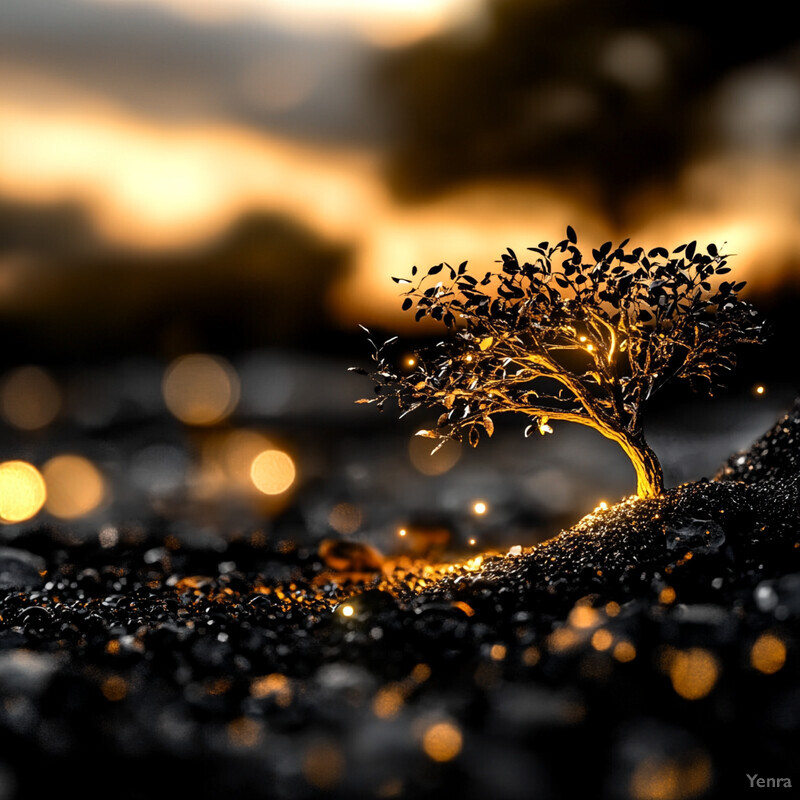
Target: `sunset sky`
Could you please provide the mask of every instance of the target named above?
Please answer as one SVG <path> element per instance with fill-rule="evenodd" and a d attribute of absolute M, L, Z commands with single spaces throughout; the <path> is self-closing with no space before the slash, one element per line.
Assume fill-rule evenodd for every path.
<path fill-rule="evenodd" d="M 729 243 L 739 269 L 757 288 L 777 279 L 791 280 L 800 250 L 797 130 L 800 126 L 800 87 L 793 62 L 767 59 L 730 77 L 715 94 L 706 121 L 717 146 L 692 153 L 671 187 L 643 192 L 621 231 L 597 198 L 529 173 L 516 177 L 477 177 L 414 201 L 399 199 L 387 184 L 384 165 L 395 135 L 392 107 L 373 81 L 373 66 L 382 55 L 445 32 L 468 48 L 489 30 L 488 0 L 343 0 L 6 0 L 0 26 L 0 197 L 11 203 L 40 205 L 74 202 L 84 209 L 100 241 L 143 252 L 181 249 L 214 240 L 250 209 L 295 219 L 317 237 L 349 248 L 353 254 L 352 274 L 331 290 L 330 307 L 339 323 L 399 320 L 393 275 L 406 274 L 412 265 L 448 261 L 490 264 L 507 245 L 521 250 L 543 238 L 557 238 L 570 223 L 588 243 L 627 236 L 647 246 L 674 245 L 693 238 Z M 665 63 L 646 38 L 628 36 L 599 66 L 610 74 L 631 65 L 649 69 L 642 80 L 659 80 Z M 19 253 L 0 253 L 0 292 L 14 284 L 1 278 L 19 262 Z"/>

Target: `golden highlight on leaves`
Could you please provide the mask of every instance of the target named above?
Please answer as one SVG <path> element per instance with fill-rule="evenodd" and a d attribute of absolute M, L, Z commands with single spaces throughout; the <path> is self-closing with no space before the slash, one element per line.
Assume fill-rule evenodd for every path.
<path fill-rule="evenodd" d="M 731 271 L 726 255 L 711 243 L 702 249 L 695 241 L 675 248 L 629 249 L 627 240 L 616 246 L 609 240 L 586 256 L 578 249 L 575 231 L 569 227 L 567 238 L 551 246 L 547 241 L 529 248 L 533 261 L 521 261 L 512 249 L 502 255 L 500 270 L 472 276 L 463 262 L 457 269 L 443 262 L 417 274 L 404 295 L 403 308 L 414 310 L 416 321 L 428 318 L 443 325 L 448 337 L 415 353 L 413 374 L 396 367 L 397 359 L 386 351 L 394 339 L 379 345 L 370 339 L 377 407 L 382 408 L 387 400 L 397 401 L 402 416 L 420 408 L 439 411 L 436 431 L 422 431 L 417 435 L 458 439 L 476 447 L 482 434 L 493 435 L 495 414 L 513 412 L 526 418 L 525 436 L 536 430 L 542 435 L 554 432 L 550 421 L 567 421 L 591 427 L 622 448 L 635 468 L 639 496 L 654 497 L 663 490 L 663 473 L 657 457 L 644 440 L 643 414 L 652 397 L 668 384 L 680 379 L 709 390 L 734 366 L 737 346 L 761 343 L 763 324 L 753 308 L 737 296 L 745 284 L 722 278 Z"/>

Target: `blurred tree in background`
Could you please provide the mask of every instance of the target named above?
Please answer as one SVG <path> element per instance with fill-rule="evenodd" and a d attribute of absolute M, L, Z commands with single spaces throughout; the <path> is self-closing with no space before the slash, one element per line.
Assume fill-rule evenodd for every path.
<path fill-rule="evenodd" d="M 709 103 L 723 80 L 741 67 L 788 49 L 798 41 L 794 26 L 780 23 L 785 13 L 774 1 L 761 5 L 740 19 L 700 3 L 577 0 L 534 2 L 527 0 L 498 0 L 488 5 L 489 22 L 481 35 L 431 39 L 387 56 L 381 74 L 395 118 L 395 139 L 387 173 L 395 191 L 407 199 L 416 199 L 477 178 L 534 178 L 554 181 L 562 190 L 579 193 L 601 205 L 614 222 L 621 223 L 639 191 L 675 179 L 684 158 L 714 144 L 709 127 Z"/>

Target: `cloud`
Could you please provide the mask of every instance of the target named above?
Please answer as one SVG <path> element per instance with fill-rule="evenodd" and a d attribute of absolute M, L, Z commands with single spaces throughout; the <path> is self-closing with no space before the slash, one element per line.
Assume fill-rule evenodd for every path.
<path fill-rule="evenodd" d="M 0 80 L 58 90 L 61 96 L 93 94 L 147 116 L 172 120 L 223 119 L 310 140 L 369 143 L 385 129 L 379 106 L 370 92 L 368 76 L 371 49 L 350 34 L 324 35 L 283 28 L 253 19 L 229 19 L 212 26 L 154 5 L 110 4 L 65 0 L 4 0 L 3 24 L 0 28 Z"/>

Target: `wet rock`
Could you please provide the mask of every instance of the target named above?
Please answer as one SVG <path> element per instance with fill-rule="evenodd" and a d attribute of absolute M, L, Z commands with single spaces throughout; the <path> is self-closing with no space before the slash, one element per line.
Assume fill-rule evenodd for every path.
<path fill-rule="evenodd" d="M 742 481 L 746 483 L 753 483 L 778 480 L 795 479 L 800 475 L 800 397 L 788 412 L 766 433 L 756 441 L 745 451 L 733 454 L 725 463 L 716 475 L 716 479 L 728 481 Z"/>
<path fill-rule="evenodd" d="M 673 520 L 666 528 L 665 532 L 666 546 L 669 551 L 690 551 L 698 553 L 713 553 L 718 551 L 725 542 L 725 533 L 721 526 L 712 520 L 706 520 L 691 518 Z"/>

